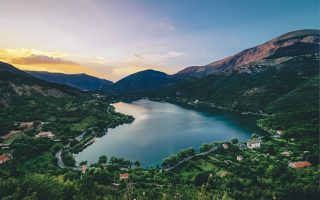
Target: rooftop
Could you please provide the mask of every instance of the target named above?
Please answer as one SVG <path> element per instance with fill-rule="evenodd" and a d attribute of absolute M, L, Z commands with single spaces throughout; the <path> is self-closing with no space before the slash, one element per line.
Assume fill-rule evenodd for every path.
<path fill-rule="evenodd" d="M 296 162 L 293 162 L 289 163 L 289 166 L 295 168 L 303 168 L 308 167 L 312 165 L 310 162 L 306 161 L 300 161 Z"/>

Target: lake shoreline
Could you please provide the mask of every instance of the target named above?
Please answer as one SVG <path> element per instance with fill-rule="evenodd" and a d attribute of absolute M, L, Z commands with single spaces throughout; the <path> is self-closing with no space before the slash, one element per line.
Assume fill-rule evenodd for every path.
<path fill-rule="evenodd" d="M 216 110 L 209 110 L 211 111 L 206 110 L 200 109 L 198 108 L 200 107 L 193 107 L 189 106 L 187 107 L 182 104 L 178 104 L 177 102 L 159 101 L 152 99 L 148 100 L 148 101 L 156 103 L 166 103 L 169 105 L 176 107 L 178 107 L 178 109 L 182 109 L 186 111 L 184 112 L 188 112 L 197 113 L 202 115 L 204 113 L 210 117 L 212 115 L 214 115 L 220 116 L 219 114 L 223 115 L 220 113 L 217 115 Z M 127 100 L 120 99 L 116 101 L 113 102 L 113 104 L 115 104 L 121 102 L 128 102 L 132 103 L 133 102 L 137 102 L 146 100 L 147 99 L 141 98 L 137 101 L 136 100 L 138 99 L 125 99 Z M 201 145 L 202 143 L 211 142 L 221 142 L 225 141 L 224 139 L 214 140 L 213 140 L 209 139 L 211 140 L 206 140 L 200 143 L 199 141 L 199 145 L 196 145 L 197 147 Z M 185 146 L 178 149 L 177 149 L 171 153 L 169 155 L 173 154 L 177 152 L 181 149 L 185 148 Z M 154 164 L 155 165 L 149 165 L 149 164 L 146 166 L 153 166 L 157 165 L 161 163 L 161 161 L 159 161 Z M 249 138 L 249 136 L 254 132 L 250 132 L 250 134 L 245 138 Z M 84 149 L 83 151 L 88 148 L 92 148 L 91 145 L 90 146 Z M 76 158 L 78 164 L 79 159 L 80 158 Z M 255 128 L 259 128 L 255 125 L 257 124 L 254 124 Z M 81 152 L 75 156 L 78 157 Z M 115 128 L 117 129 L 120 127 L 118 126 Z M 113 131 L 116 129 L 110 129 Z M 118 112 L 122 112 L 117 110 L 116 110 Z M 104 155 L 102 154 L 104 153 L 100 154 L 98 155 Z M 194 145 L 190 145 L 188 146 L 192 146 Z M 123 158 L 127 158 L 129 157 L 125 157 Z M 229 113 L 233 114 L 232 112 Z M 133 127 L 130 128 L 133 129 Z M 222 133 L 218 134 L 221 135 L 221 134 Z M 124 113 L 127 114 L 129 113 Z M 251 126 L 253 125 L 252 123 Z M 107 136 L 102 136 L 105 137 Z M 163 157 L 164 158 L 167 156 Z M 84 160 L 86 159 L 81 159 Z"/>

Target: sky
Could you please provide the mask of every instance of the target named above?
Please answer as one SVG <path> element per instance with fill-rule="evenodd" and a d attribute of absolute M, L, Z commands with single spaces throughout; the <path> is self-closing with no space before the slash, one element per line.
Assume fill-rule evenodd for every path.
<path fill-rule="evenodd" d="M 132 73 L 147 69 L 153 69 L 172 74 L 188 66 L 205 65 L 234 54 L 244 49 L 258 45 L 287 32 L 302 29 L 319 28 L 319 12 L 320 8 L 318 0 L 172 0 L 55 0 L 0 0 L 0 60 L 12 64 L 20 69 L 42 71 L 69 73 L 84 73 L 114 81 L 118 80 Z"/>

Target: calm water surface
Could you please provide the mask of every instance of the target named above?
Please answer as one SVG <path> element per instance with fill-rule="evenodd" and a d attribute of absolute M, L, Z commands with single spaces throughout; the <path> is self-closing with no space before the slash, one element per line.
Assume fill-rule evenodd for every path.
<path fill-rule="evenodd" d="M 236 137 L 241 141 L 247 140 L 256 129 L 253 122 L 244 117 L 233 114 L 220 112 L 209 113 L 207 112 L 201 112 L 184 108 L 173 104 L 167 103 L 156 102 L 148 100 L 140 100 L 129 103 L 122 102 L 114 104 L 114 106 L 118 112 L 132 115 L 136 118 L 133 123 L 119 126 L 113 129 L 109 129 L 107 134 L 101 138 L 97 138 L 96 142 L 75 156 L 77 162 L 85 160 L 92 162 L 96 162 L 101 155 L 105 155 L 109 158 L 112 156 L 122 157 L 133 161 L 140 160 L 143 166 L 147 167 L 159 165 L 163 159 L 172 154 L 176 153 L 181 149 L 193 146 L 197 149 L 204 143 L 219 141 L 226 141 Z"/>

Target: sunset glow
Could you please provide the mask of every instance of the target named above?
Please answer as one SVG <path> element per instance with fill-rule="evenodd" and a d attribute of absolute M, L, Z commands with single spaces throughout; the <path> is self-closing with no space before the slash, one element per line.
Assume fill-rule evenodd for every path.
<path fill-rule="evenodd" d="M 180 1 L 127 1 L 77 0 L 63 1 L 33 0 L 27 1 L 5 0 L 0 2 L 0 60 L 12 64 L 21 69 L 28 70 L 70 73 L 85 73 L 115 81 L 131 73 L 147 69 L 154 69 L 163 71 L 167 73 L 174 73 L 190 65 L 204 65 L 233 54 L 242 49 L 257 45 L 282 33 L 303 28 L 317 28 L 319 18 L 317 8 L 311 2 L 302 4 L 298 1 L 290 1 L 286 4 L 282 2 L 274 3 L 272 7 L 266 1 L 258 4 L 251 0 L 243 1 L 204 1 L 200 2 L 191 0 L 187 3 Z M 195 14 L 194 10 L 203 10 Z M 252 31 L 250 27 L 256 27 Z M 245 8 L 246 12 L 241 12 Z M 283 5 L 287 7 L 282 9 Z"/>

